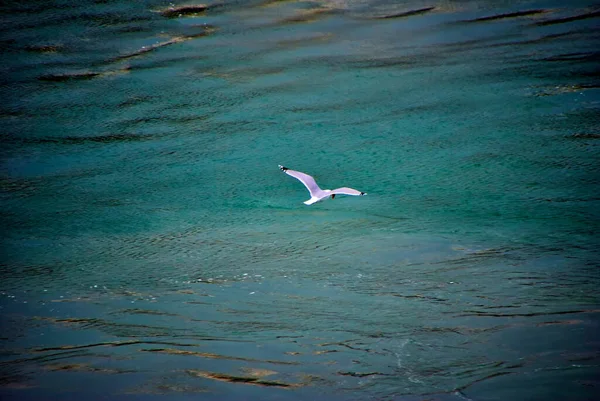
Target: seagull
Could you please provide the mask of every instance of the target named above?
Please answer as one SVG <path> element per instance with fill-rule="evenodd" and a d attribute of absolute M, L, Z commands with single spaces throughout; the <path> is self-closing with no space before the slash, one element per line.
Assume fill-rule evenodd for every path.
<path fill-rule="evenodd" d="M 333 200 L 336 194 L 340 194 L 356 196 L 361 196 L 366 195 L 366 193 L 348 187 L 344 187 L 332 190 L 327 189 L 323 190 L 318 186 L 313 177 L 301 172 L 292 170 L 279 164 L 279 168 L 285 173 L 297 179 L 304 184 L 304 186 L 310 191 L 311 198 L 303 203 L 307 205 L 311 205 L 328 197 L 329 195 Z"/>

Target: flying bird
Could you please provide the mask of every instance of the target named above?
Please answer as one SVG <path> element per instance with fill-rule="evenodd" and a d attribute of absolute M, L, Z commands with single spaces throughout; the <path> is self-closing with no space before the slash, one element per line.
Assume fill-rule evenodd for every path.
<path fill-rule="evenodd" d="M 348 187 L 344 187 L 332 190 L 328 189 L 324 190 L 319 187 L 312 176 L 306 174 L 298 171 L 291 170 L 286 167 L 279 165 L 279 168 L 285 173 L 297 179 L 304 184 L 310 193 L 311 198 L 303 203 L 309 205 L 310 205 L 330 196 L 333 200 L 337 194 L 344 195 L 361 196 L 366 195 L 366 193 Z"/>

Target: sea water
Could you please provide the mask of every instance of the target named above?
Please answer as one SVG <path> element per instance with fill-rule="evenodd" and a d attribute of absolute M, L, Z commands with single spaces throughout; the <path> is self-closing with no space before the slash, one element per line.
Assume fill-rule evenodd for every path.
<path fill-rule="evenodd" d="M 2 348 L 0 397 L 7 400 L 189 400 L 589 400 L 597 396 L 600 358 L 598 272 L 599 165 L 598 4 L 592 1 L 307 1 L 227 1 L 177 13 L 163 12 L 179 4 L 154 0 L 145 2 L 63 1 L 8 2 L 1 5 L 1 211 L 3 232 L 0 295 Z M 368 193 L 363 197 L 338 197 L 305 207 L 309 191 L 277 168 L 278 164 L 313 175 L 322 188 L 352 187 Z"/>

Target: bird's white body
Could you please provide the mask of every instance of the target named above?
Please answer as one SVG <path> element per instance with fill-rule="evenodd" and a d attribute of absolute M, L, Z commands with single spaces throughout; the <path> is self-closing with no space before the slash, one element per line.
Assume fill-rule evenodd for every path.
<path fill-rule="evenodd" d="M 279 165 L 280 169 L 287 174 L 297 179 L 304 184 L 309 191 L 311 196 L 309 200 L 305 201 L 304 204 L 311 205 L 328 197 L 331 196 L 332 199 L 338 194 L 357 196 L 367 195 L 365 193 L 351 188 L 345 187 L 332 190 L 328 189 L 324 190 L 319 187 L 313 177 L 302 172 L 291 170 L 286 167 Z"/>

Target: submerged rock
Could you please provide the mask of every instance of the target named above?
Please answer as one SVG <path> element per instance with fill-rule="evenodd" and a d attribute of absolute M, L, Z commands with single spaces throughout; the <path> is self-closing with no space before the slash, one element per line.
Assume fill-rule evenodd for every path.
<path fill-rule="evenodd" d="M 249 376 L 252 377 L 260 378 L 277 374 L 278 372 L 272 370 L 256 368 L 245 367 L 245 368 L 240 369 L 244 372 Z"/>
<path fill-rule="evenodd" d="M 201 26 L 202 30 L 200 32 L 193 34 L 176 36 L 171 38 L 171 39 L 153 44 L 154 45 L 145 46 L 133 52 L 116 57 L 113 61 L 119 61 L 139 56 L 153 51 L 157 49 L 194 39 L 203 37 L 209 35 L 217 29 L 215 27 L 208 25 Z"/>
<path fill-rule="evenodd" d="M 220 373 L 212 372 L 191 369 L 186 372 L 192 376 L 216 380 L 226 382 L 270 387 L 291 388 L 300 386 L 299 384 L 291 383 L 287 383 L 276 381 L 270 381 L 264 380 L 251 376 L 237 376 Z"/>
<path fill-rule="evenodd" d="M 235 360 L 239 361 L 252 362 L 265 363 L 283 365 L 297 365 L 298 362 L 289 361 L 271 360 L 261 360 L 252 358 L 237 356 L 229 356 L 206 352 L 202 352 L 183 350 L 172 348 L 152 348 L 148 349 L 142 349 L 139 351 L 145 352 L 149 352 L 163 354 L 180 355 L 193 356 L 210 359 Z"/>
<path fill-rule="evenodd" d="M 72 73 L 54 74 L 43 75 L 39 77 L 39 80 L 45 81 L 49 81 L 60 82 L 72 80 L 84 80 L 93 78 L 98 76 L 101 74 L 98 72 L 76 72 Z"/>
<path fill-rule="evenodd" d="M 87 80 L 95 78 L 100 77 L 118 74 L 128 73 L 130 69 L 129 67 L 126 67 L 115 70 L 109 71 L 91 71 L 69 72 L 62 73 L 56 74 L 50 74 L 39 76 L 38 79 L 42 81 L 56 82 L 60 82 L 82 80 Z M 74 300 L 54 300 L 51 302 L 68 302 Z"/>
<path fill-rule="evenodd" d="M 435 10 L 436 7 L 427 7 L 425 8 L 411 10 L 399 13 L 392 14 L 374 17 L 376 19 L 388 19 L 401 18 L 418 15 L 427 13 L 431 11 Z"/>
<path fill-rule="evenodd" d="M 26 51 L 38 53 L 57 53 L 65 49 L 63 47 L 62 45 L 43 45 L 38 44 L 34 45 L 26 46 L 25 49 Z"/>
<path fill-rule="evenodd" d="M 558 24 L 565 23 L 582 20 L 592 18 L 596 18 L 600 16 L 600 11 L 596 10 L 595 11 L 572 16 L 568 17 L 557 18 L 551 19 L 546 20 L 535 23 L 535 25 L 542 26 Z"/>
<path fill-rule="evenodd" d="M 159 13 L 165 17 L 170 18 L 176 18 L 180 17 L 185 16 L 195 15 L 203 13 L 208 9 L 208 6 L 204 4 L 199 4 L 195 5 L 191 5 L 173 6 L 166 9 L 160 10 Z"/>
<path fill-rule="evenodd" d="M 542 9 L 534 9 L 532 10 L 525 10 L 516 12 L 499 14 L 483 17 L 467 20 L 464 22 L 481 22 L 494 21 L 502 19 L 513 18 L 543 14 L 548 12 L 548 10 Z"/>
<path fill-rule="evenodd" d="M 110 374 L 131 373 L 135 373 L 138 371 L 132 370 L 117 369 L 97 367 L 86 364 L 77 363 L 75 364 L 54 364 L 46 365 L 45 368 L 50 371 L 68 371 L 75 372 L 98 373 Z"/>
<path fill-rule="evenodd" d="M 344 376 L 361 377 L 365 377 L 377 375 L 387 375 L 380 372 L 372 371 L 374 372 L 357 372 L 347 371 L 345 372 L 341 371 L 337 374 Z"/>

